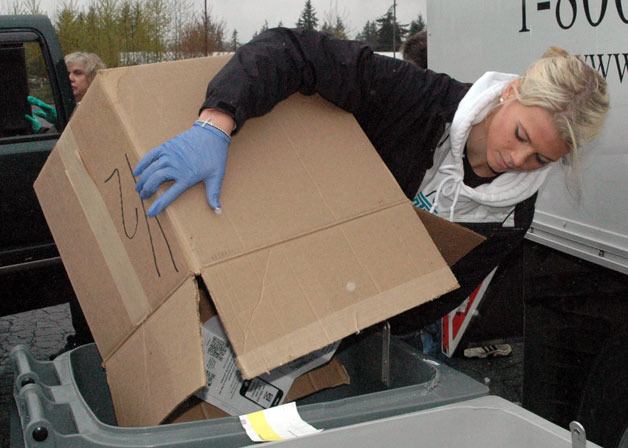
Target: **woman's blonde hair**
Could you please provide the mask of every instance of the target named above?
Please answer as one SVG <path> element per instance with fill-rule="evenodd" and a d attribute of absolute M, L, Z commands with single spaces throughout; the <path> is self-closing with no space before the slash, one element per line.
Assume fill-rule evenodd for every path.
<path fill-rule="evenodd" d="M 557 47 L 550 47 L 543 57 L 530 66 L 521 77 L 517 90 L 518 99 L 524 106 L 538 106 L 548 111 L 554 118 L 554 123 L 561 139 L 568 144 L 571 150 L 562 160 L 572 173 L 567 174 L 579 174 L 580 147 L 592 140 L 601 132 L 609 107 L 609 100 L 606 81 L 598 72 L 577 57 Z"/>
<path fill-rule="evenodd" d="M 80 52 L 74 52 L 65 56 L 65 61 L 66 65 L 74 64 L 78 64 L 82 65 L 86 74 L 88 80 L 90 84 L 93 80 L 98 70 L 106 68 L 106 66 L 103 62 L 99 56 L 94 53 Z"/>

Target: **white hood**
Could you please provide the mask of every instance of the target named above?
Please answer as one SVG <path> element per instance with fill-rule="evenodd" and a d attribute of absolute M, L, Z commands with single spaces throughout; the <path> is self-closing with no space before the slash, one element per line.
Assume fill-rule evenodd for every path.
<path fill-rule="evenodd" d="M 429 207 L 431 212 L 443 214 L 449 212 L 449 219 L 461 222 L 475 222 L 498 221 L 506 218 L 517 204 L 533 195 L 543 183 L 549 171 L 550 165 L 537 170 L 524 172 L 505 172 L 489 183 L 472 188 L 463 183 L 464 174 L 463 161 L 464 148 L 472 126 L 482 121 L 493 108 L 502 92 L 510 82 L 517 78 L 516 75 L 493 72 L 488 72 L 475 82 L 460 103 L 449 129 L 449 138 L 435 150 L 434 165 L 425 175 L 415 201 L 423 208 Z"/>

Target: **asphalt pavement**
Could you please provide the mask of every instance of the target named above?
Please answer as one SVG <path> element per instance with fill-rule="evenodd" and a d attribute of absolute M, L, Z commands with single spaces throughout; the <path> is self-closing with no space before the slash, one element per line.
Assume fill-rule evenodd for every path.
<path fill-rule="evenodd" d="M 62 348 L 65 343 L 65 337 L 73 331 L 70 316 L 69 305 L 65 304 L 8 316 L 0 317 L 0 447 L 9 448 L 9 405 L 13 398 L 12 391 L 13 375 L 10 368 L 9 355 L 10 351 L 15 345 L 22 344 L 27 345 L 37 359 L 47 360 L 49 356 Z"/>
<path fill-rule="evenodd" d="M 66 336 L 72 332 L 69 306 L 65 304 L 15 315 L 0 317 L 0 448 L 9 448 L 9 405 L 13 399 L 12 392 L 13 375 L 10 369 L 8 356 L 12 347 L 19 344 L 27 345 L 36 358 L 44 360 L 64 346 Z M 502 358 L 468 359 L 458 356 L 444 361 L 449 365 L 488 385 L 492 394 L 497 395 L 517 404 L 521 402 L 523 370 L 523 343 L 519 341 L 505 341 L 511 343 L 513 351 L 510 356 Z"/>

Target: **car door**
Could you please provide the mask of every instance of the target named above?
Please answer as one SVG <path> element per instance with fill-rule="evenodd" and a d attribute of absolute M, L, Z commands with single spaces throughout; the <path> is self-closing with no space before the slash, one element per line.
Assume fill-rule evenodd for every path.
<path fill-rule="evenodd" d="M 47 18 L 28 16 L 0 16 L 0 283 L 0 313 L 4 315 L 52 304 L 57 301 L 45 297 L 56 297 L 55 288 L 63 295 L 68 291 L 59 256 L 33 190 L 33 184 L 48 155 L 66 124 L 74 104 L 64 63 L 52 26 Z M 29 101 L 29 96 L 38 99 Z M 53 110 L 57 117 L 50 115 Z"/>

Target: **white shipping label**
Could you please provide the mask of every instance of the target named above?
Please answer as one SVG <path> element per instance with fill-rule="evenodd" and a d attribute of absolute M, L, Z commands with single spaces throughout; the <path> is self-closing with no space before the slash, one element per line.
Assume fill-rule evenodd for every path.
<path fill-rule="evenodd" d="M 260 411 L 240 416 L 240 421 L 250 439 L 255 442 L 275 441 L 284 440 L 316 433 L 322 431 L 310 425 L 301 418 L 294 402 L 283 405 L 262 411 Z"/>
<path fill-rule="evenodd" d="M 339 342 L 334 343 L 251 380 L 243 380 L 237 368 L 234 354 L 218 317 L 214 316 L 201 327 L 204 340 L 205 363 L 207 379 L 207 385 L 197 393 L 198 397 L 232 415 L 240 415 L 266 409 L 281 404 L 295 379 L 299 376 L 329 361 L 337 349 Z"/>

